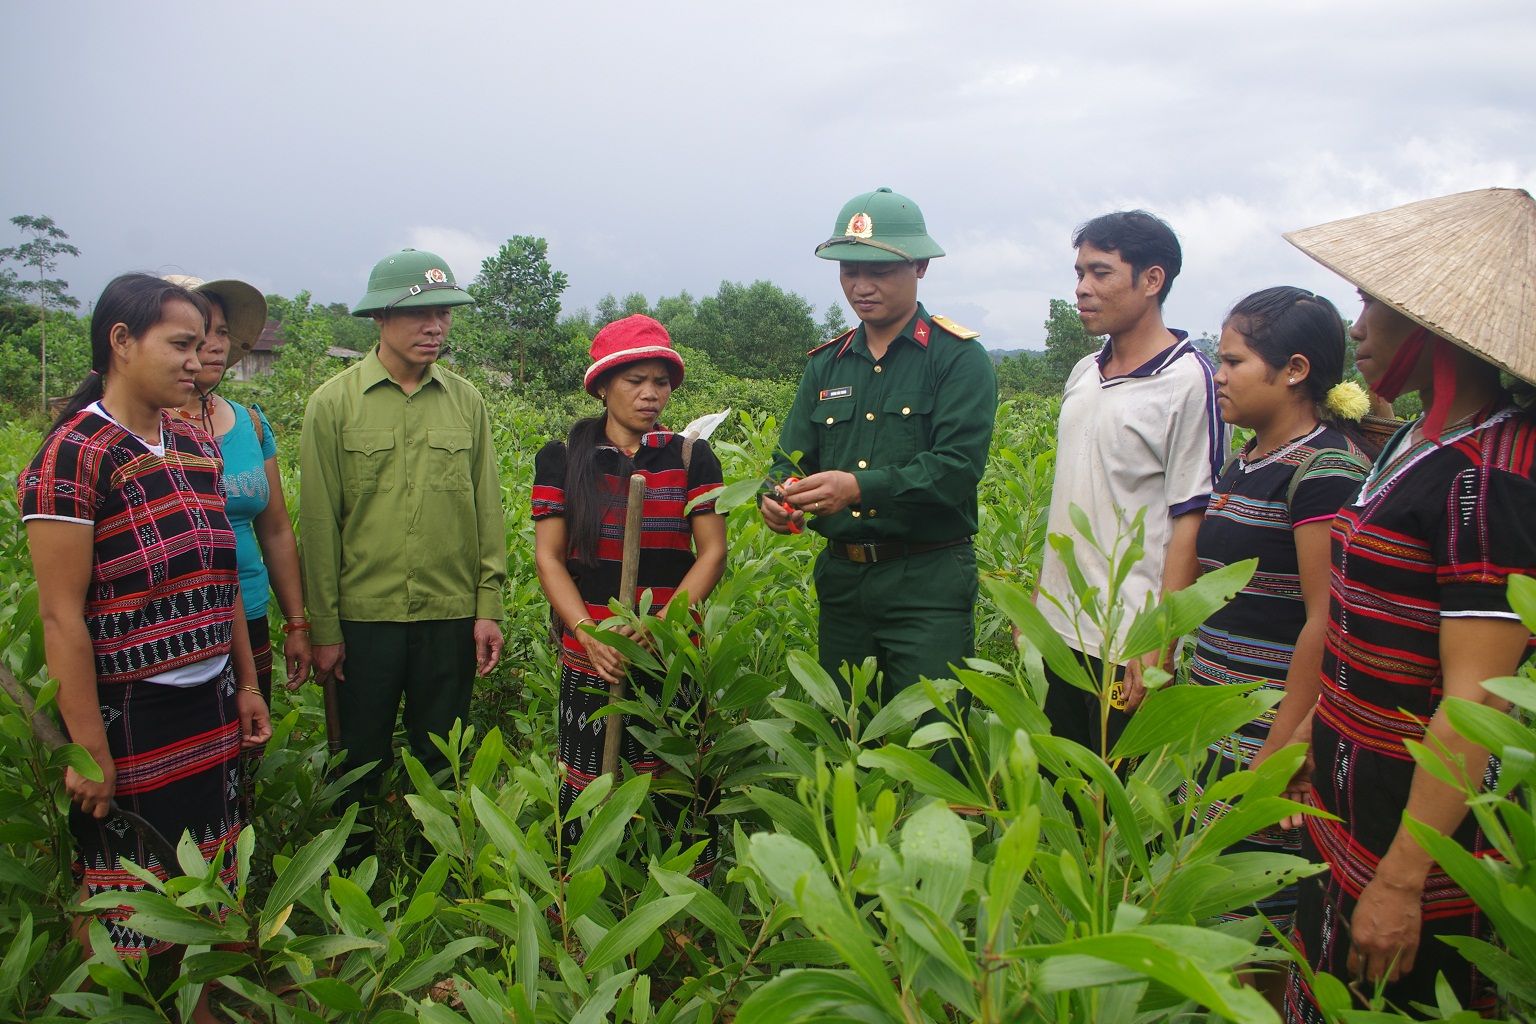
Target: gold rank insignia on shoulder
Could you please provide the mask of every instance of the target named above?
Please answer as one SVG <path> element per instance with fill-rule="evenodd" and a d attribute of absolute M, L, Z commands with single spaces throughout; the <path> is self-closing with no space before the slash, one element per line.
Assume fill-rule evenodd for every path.
<path fill-rule="evenodd" d="M 944 316 L 932 314 L 931 319 L 934 324 L 949 334 L 962 340 L 972 340 L 980 337 L 980 332 L 963 326 L 956 323 Z"/>

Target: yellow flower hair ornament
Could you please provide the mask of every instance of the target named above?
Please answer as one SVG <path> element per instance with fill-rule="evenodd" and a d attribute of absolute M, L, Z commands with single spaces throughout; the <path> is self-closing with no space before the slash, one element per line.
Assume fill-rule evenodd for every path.
<path fill-rule="evenodd" d="M 1345 381 L 1336 385 L 1328 391 L 1324 404 L 1327 411 L 1340 418 L 1358 422 L 1370 411 L 1370 400 L 1364 389 L 1358 384 L 1352 381 Z"/>

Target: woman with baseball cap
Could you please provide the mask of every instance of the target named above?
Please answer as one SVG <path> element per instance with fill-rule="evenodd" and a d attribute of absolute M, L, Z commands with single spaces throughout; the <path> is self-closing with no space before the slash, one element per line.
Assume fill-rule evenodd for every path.
<path fill-rule="evenodd" d="M 559 756 L 564 777 L 560 793 L 561 820 L 576 798 L 600 773 L 606 728 L 623 728 L 621 755 L 634 771 L 662 775 L 668 764 L 639 743 L 617 716 L 591 718 L 606 705 L 606 685 L 623 680 L 630 670 L 622 654 L 583 628 L 609 618 L 609 601 L 619 596 L 626 495 L 631 474 L 644 476 L 647 490 L 635 598 L 648 589 L 658 610 L 682 593 L 696 606 L 709 595 L 723 575 L 726 553 L 726 525 L 710 499 L 686 506 L 722 483 L 721 465 L 704 440 L 689 441 L 660 425 L 671 391 L 683 382 L 685 367 L 662 323 L 638 313 L 605 326 L 593 339 L 584 389 L 604 405 L 601 414 L 576 421 L 566 441 L 552 440 L 536 456 L 532 502 L 538 575 L 560 629 Z M 697 794 L 692 804 L 657 798 L 659 823 L 664 829 L 685 816 L 712 839 L 691 874 L 707 878 L 716 860 L 716 824 L 708 809 L 713 794 Z M 579 821 L 565 823 L 561 838 L 568 851 L 582 835 Z M 659 696 L 660 681 L 633 673 L 629 681 Z"/>
<path fill-rule="evenodd" d="M 1334 818 L 1307 817 L 1306 845 L 1331 871 L 1300 884 L 1296 941 L 1315 973 L 1327 972 L 1368 995 L 1381 983 L 1387 1000 L 1405 1011 L 1414 1002 L 1436 1005 L 1436 976 L 1442 974 L 1464 1007 L 1491 1007 L 1488 984 L 1442 937 L 1482 934 L 1487 923 L 1471 900 L 1416 841 L 1404 821 L 1410 817 L 1480 855 L 1490 849 L 1461 793 L 1416 765 L 1409 742 L 1461 758 L 1466 778 L 1492 785 L 1499 763 L 1450 727 L 1443 704 L 1447 697 L 1503 708 L 1504 703 L 1481 687 L 1484 680 L 1513 673 L 1531 650 L 1532 637 L 1508 603 L 1506 584 L 1511 575 L 1536 573 L 1536 418 L 1513 398 L 1501 371 L 1526 382 L 1536 381 L 1536 202 L 1523 190 L 1490 189 L 1433 199 L 1290 233 L 1287 240 L 1358 287 L 1364 309 L 1350 332 L 1358 343 L 1356 362 L 1368 385 L 1387 399 L 1416 390 L 1427 412 L 1398 431 L 1379 456 L 1359 492 L 1333 520 L 1331 597 L 1320 692 L 1311 720 L 1312 800 Z M 1321 1022 L 1325 1018 L 1303 973 L 1293 969 L 1284 1007 L 1288 1021 Z"/>
<path fill-rule="evenodd" d="M 228 518 L 235 535 L 242 596 L 262 696 L 270 705 L 273 655 L 268 618 L 269 595 L 275 592 L 285 620 L 283 645 L 287 685 L 293 689 L 309 674 L 311 659 L 309 627 L 305 617 L 296 540 L 282 491 L 273 430 L 259 407 L 243 405 L 215 393 L 224 375 L 250 351 L 267 322 L 267 304 L 261 292 L 246 282 L 229 279 L 206 282 L 194 277 L 168 275 L 165 280 L 192 290 L 209 302 L 210 317 L 194 391 L 174 415 L 200 427 L 216 439 L 221 449 Z"/>

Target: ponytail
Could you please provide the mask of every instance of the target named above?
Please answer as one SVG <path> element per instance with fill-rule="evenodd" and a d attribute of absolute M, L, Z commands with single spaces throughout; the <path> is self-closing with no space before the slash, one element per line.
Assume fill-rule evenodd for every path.
<path fill-rule="evenodd" d="M 93 368 L 66 401 L 61 411 L 51 424 L 47 433 L 51 435 L 83 409 L 102 398 L 104 391 L 104 379 L 102 373 Z"/>

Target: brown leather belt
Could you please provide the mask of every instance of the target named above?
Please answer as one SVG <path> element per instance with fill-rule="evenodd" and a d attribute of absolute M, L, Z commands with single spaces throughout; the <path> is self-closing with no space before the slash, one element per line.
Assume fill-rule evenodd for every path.
<path fill-rule="evenodd" d="M 863 564 L 869 564 L 897 559 L 932 551 L 970 544 L 973 539 L 969 536 L 953 540 L 933 543 L 877 542 L 848 543 L 844 542 L 829 542 L 827 550 L 832 557 Z"/>

